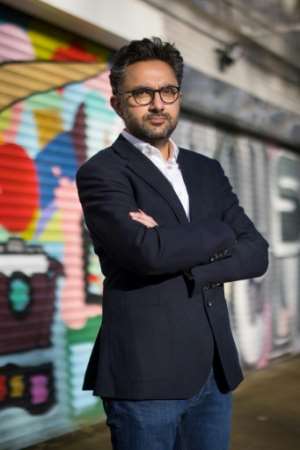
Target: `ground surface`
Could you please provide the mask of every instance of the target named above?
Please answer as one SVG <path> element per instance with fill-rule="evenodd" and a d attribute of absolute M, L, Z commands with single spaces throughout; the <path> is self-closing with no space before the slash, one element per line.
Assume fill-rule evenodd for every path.
<path fill-rule="evenodd" d="M 235 392 L 233 426 L 231 450 L 300 450 L 300 356 L 274 362 L 266 369 L 246 374 L 246 379 Z M 79 431 L 34 446 L 27 450 L 111 450 L 109 431 L 104 423 L 91 426 L 86 426 Z"/>

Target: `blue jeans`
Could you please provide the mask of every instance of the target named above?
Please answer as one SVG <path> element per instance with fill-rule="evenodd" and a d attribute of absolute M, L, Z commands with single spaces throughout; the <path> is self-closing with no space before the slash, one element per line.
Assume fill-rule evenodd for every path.
<path fill-rule="evenodd" d="M 221 393 L 216 383 L 212 369 L 208 378 L 198 394 L 188 399 L 178 400 L 137 400 L 133 401 L 109 399 L 103 399 L 104 408 L 107 416 L 107 423 L 110 428 L 113 450 L 228 450 L 230 437 L 232 402 L 232 393 Z"/>

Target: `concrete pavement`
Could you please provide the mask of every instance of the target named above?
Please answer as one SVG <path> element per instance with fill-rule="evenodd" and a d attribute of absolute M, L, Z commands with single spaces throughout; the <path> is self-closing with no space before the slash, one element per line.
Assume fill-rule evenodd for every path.
<path fill-rule="evenodd" d="M 300 450 L 300 356 L 274 361 L 268 368 L 246 374 L 246 379 L 235 392 L 232 441 L 231 450 Z M 86 426 L 80 430 L 53 440 L 28 448 L 28 450 L 111 450 L 109 431 L 103 422 L 97 425 Z"/>

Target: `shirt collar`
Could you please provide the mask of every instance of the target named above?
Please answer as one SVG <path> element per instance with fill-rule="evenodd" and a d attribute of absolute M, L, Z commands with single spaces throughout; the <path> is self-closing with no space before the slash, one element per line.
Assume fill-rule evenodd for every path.
<path fill-rule="evenodd" d="M 151 155 L 158 155 L 166 162 L 161 153 L 159 149 L 133 135 L 126 130 L 124 129 L 121 134 L 132 144 L 138 149 L 141 150 L 144 154 Z M 168 160 L 169 162 L 174 161 L 176 162 L 178 156 L 179 150 L 179 149 L 175 142 L 170 138 L 169 139 L 171 151 L 171 155 L 169 159 Z"/>

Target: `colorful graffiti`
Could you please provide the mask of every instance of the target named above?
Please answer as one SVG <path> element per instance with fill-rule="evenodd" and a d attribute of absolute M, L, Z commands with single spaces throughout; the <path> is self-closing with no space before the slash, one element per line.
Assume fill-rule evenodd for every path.
<path fill-rule="evenodd" d="M 53 375 L 53 369 L 51 364 L 40 365 L 37 369 L 35 366 L 22 368 L 12 364 L 8 365 L 0 369 L 0 398 L 4 408 L 14 407 L 18 407 L 26 409 L 32 414 L 43 414 L 52 407 L 55 402 L 55 393 Z"/>
<path fill-rule="evenodd" d="M 247 213 L 270 243 L 270 264 L 267 274 L 260 278 L 225 284 L 227 297 L 232 323 L 244 368 L 254 369 L 266 366 L 272 358 L 283 354 L 300 352 L 300 286 L 299 282 L 300 244 L 300 193 L 299 185 L 300 173 L 300 158 L 289 151 L 272 146 L 244 136 L 237 136 L 187 119 L 182 119 L 175 133 L 177 142 L 183 146 L 218 159 L 224 168 Z"/>
<path fill-rule="evenodd" d="M 108 79 L 110 53 L 104 48 L 0 5 L 0 311 L 1 317 L 0 340 L 0 448 L 18 448 L 73 428 L 77 422 L 91 417 L 95 420 L 102 412 L 99 400 L 81 389 L 83 374 L 93 341 L 101 322 L 101 298 L 103 277 L 84 225 L 75 185 L 75 174 L 81 163 L 97 151 L 110 143 L 119 132 L 121 123 L 109 106 L 110 89 Z M 22 425 L 15 428 L 16 421 Z"/>

